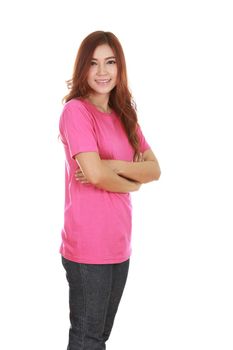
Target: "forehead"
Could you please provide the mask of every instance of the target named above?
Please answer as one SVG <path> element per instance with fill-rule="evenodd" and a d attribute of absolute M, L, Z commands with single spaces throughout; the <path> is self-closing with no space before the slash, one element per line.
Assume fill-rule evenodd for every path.
<path fill-rule="evenodd" d="M 110 46 L 108 44 L 105 44 L 97 46 L 93 53 L 93 58 L 98 59 L 103 59 L 105 58 L 114 56 L 114 53 Z"/>

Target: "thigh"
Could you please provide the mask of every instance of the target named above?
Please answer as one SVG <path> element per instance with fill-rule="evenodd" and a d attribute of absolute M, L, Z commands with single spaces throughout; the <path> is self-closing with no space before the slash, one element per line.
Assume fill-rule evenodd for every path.
<path fill-rule="evenodd" d="M 112 285 L 111 292 L 109 300 L 108 308 L 106 316 L 104 331 L 104 339 L 105 341 L 109 338 L 114 321 L 119 305 L 124 289 L 126 282 L 128 274 L 129 266 L 129 260 L 126 260 L 128 261 L 118 264 L 113 264 Z"/>
<path fill-rule="evenodd" d="M 85 290 L 86 302 L 86 307 L 87 319 L 92 320 L 97 320 L 97 322 L 105 321 L 104 320 L 108 303 L 111 291 L 112 279 L 112 265 L 108 264 L 97 264 L 93 265 L 87 264 L 83 264 L 81 267 L 81 271 Z"/>
<path fill-rule="evenodd" d="M 66 272 L 66 276 L 69 286 L 69 299 L 71 316 L 74 318 L 74 317 L 78 318 L 83 318 L 85 311 L 85 295 L 84 290 L 85 290 L 81 271 L 80 266 L 80 264 L 74 262 L 66 259 L 62 256 L 62 263 L 64 268 Z"/>
<path fill-rule="evenodd" d="M 120 297 L 123 292 L 127 279 L 129 267 L 129 260 L 128 260 L 124 262 L 119 264 L 115 264 L 113 265 L 112 278 L 112 287 L 111 294 L 120 295 Z"/>
<path fill-rule="evenodd" d="M 85 264 L 73 262 L 66 259 L 62 258 L 63 265 L 66 271 L 66 275 L 70 289 L 70 304 L 71 312 L 82 314 L 88 325 L 93 323 L 101 325 L 105 318 L 111 292 L 113 265 L 103 264 Z"/>

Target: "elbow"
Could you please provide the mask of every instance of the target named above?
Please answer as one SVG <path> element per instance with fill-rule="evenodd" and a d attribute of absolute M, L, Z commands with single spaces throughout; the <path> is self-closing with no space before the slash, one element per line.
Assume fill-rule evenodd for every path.
<path fill-rule="evenodd" d="M 149 180 L 148 182 L 152 181 L 156 181 L 159 180 L 159 179 L 161 175 L 161 170 L 159 165 L 157 161 L 152 161 L 152 165 L 153 164 L 151 168 L 150 175 L 148 180 Z"/>
<path fill-rule="evenodd" d="M 161 170 L 159 166 L 156 166 L 153 172 L 153 176 L 152 181 L 158 181 L 161 175 Z"/>
<path fill-rule="evenodd" d="M 97 187 L 100 185 L 101 181 L 99 176 L 93 176 L 93 175 L 89 177 L 88 181 L 93 185 Z"/>
<path fill-rule="evenodd" d="M 149 176 L 140 183 L 142 183 L 146 184 L 147 183 L 155 181 L 158 181 L 160 177 L 161 173 L 160 169 L 158 172 L 158 170 L 153 172 L 147 175 Z"/>
<path fill-rule="evenodd" d="M 91 171 L 90 173 L 86 173 L 85 175 L 89 183 L 95 186 L 97 186 L 102 182 L 101 177 L 102 177 L 99 171 L 95 170 L 96 171 Z"/>
<path fill-rule="evenodd" d="M 161 175 L 161 171 L 162 170 L 158 169 L 155 174 L 154 179 L 155 180 L 159 180 L 159 179 Z"/>
<path fill-rule="evenodd" d="M 159 161 L 156 161 L 154 174 L 155 176 L 154 175 L 154 180 L 159 180 L 159 179 L 161 175 L 161 171 L 160 166 L 158 162 Z"/>
<path fill-rule="evenodd" d="M 93 185 L 96 187 L 100 188 L 104 188 L 106 183 L 108 182 L 109 172 L 106 172 L 106 169 L 107 168 L 99 166 L 101 167 L 96 167 L 96 169 L 92 169 L 92 170 L 88 175 L 88 181 Z"/>
<path fill-rule="evenodd" d="M 90 176 L 88 181 L 94 186 L 100 188 L 102 188 L 104 181 L 103 175 L 99 172 L 97 172 L 95 173 Z"/>
<path fill-rule="evenodd" d="M 159 167 L 155 167 L 154 169 L 147 173 L 147 174 L 143 179 L 139 180 L 140 182 L 145 184 L 151 182 L 159 180 L 159 179 L 161 175 L 161 171 Z"/>

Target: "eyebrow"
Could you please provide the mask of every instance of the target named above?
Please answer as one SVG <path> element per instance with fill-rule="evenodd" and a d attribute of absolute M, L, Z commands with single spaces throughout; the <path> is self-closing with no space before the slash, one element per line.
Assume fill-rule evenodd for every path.
<path fill-rule="evenodd" d="M 109 56 L 111 57 L 106 57 L 105 60 L 112 59 L 116 59 L 116 57 L 114 56 Z M 91 59 L 97 61 L 99 60 L 95 58 L 94 58 Z"/>

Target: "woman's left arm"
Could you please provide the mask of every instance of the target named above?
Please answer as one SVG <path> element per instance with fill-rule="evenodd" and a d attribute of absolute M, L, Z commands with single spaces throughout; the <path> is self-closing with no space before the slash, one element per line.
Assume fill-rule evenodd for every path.
<path fill-rule="evenodd" d="M 138 161 L 129 162 L 121 160 L 101 160 L 113 170 L 120 176 L 142 183 L 147 183 L 156 180 L 158 180 L 161 174 L 160 166 L 156 157 L 151 149 L 145 151 L 142 155 L 141 159 L 137 160 Z"/>

